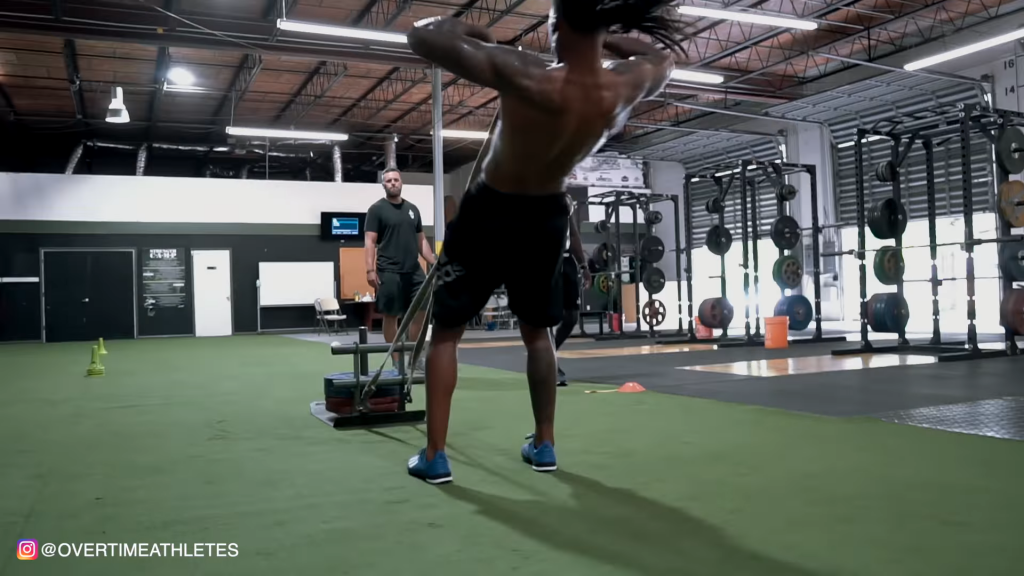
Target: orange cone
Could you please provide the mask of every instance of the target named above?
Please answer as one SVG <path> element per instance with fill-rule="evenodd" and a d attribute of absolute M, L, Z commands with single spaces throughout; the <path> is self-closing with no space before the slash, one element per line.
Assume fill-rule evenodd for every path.
<path fill-rule="evenodd" d="M 616 389 L 612 390 L 588 390 L 584 393 L 609 393 L 613 392 L 632 393 L 642 392 L 647 390 L 636 382 L 628 382 Z"/>

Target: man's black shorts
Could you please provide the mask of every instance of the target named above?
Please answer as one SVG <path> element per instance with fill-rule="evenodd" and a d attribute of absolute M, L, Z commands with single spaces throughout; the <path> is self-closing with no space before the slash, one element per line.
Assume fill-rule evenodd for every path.
<path fill-rule="evenodd" d="M 434 321 L 441 327 L 462 326 L 479 314 L 495 290 L 504 285 L 508 293 L 510 311 L 525 325 L 540 328 L 552 327 L 560 323 L 563 313 L 562 259 L 569 226 L 569 210 L 564 194 L 532 195 L 504 193 L 492 188 L 481 181 L 471 187 L 462 199 L 457 215 L 448 225 L 439 264 L 433 314 Z"/>
<path fill-rule="evenodd" d="M 570 255 L 563 255 L 562 279 L 563 289 L 563 305 L 566 310 L 579 310 L 581 307 L 580 297 L 581 299 L 581 286 L 580 271 L 575 259 Z"/>
<path fill-rule="evenodd" d="M 387 316 L 403 317 L 412 303 L 413 299 L 425 280 L 425 275 L 421 268 L 417 267 L 415 272 L 407 273 L 384 272 L 378 271 L 378 276 L 380 283 L 376 296 L 376 307 L 378 312 Z"/>

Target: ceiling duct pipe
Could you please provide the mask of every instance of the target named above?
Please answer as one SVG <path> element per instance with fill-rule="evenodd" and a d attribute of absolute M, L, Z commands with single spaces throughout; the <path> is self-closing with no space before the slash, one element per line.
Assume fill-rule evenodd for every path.
<path fill-rule="evenodd" d="M 337 183 L 342 183 L 342 159 L 340 147 L 338 145 L 334 145 L 332 149 L 332 156 L 334 177 L 334 181 Z"/>
<path fill-rule="evenodd" d="M 211 152 L 211 146 L 182 145 L 159 143 L 153 143 L 152 146 L 156 148 L 186 151 Z M 217 147 L 212 149 L 212 151 L 220 152 L 230 150 L 226 147 Z"/>
<path fill-rule="evenodd" d="M 396 147 L 396 139 L 392 138 L 384 143 L 385 163 L 385 169 L 397 168 Z"/>
<path fill-rule="evenodd" d="M 66 169 L 65 174 L 73 174 L 82 155 L 84 150 L 85 143 L 83 142 L 75 147 L 69 159 Z"/>
<path fill-rule="evenodd" d="M 136 176 L 144 176 L 148 155 L 148 145 L 144 144 L 139 148 L 138 152 L 136 164 Z"/>
<path fill-rule="evenodd" d="M 312 181 L 311 168 L 306 166 L 305 171 L 305 176 L 307 181 Z"/>
<path fill-rule="evenodd" d="M 251 166 L 249 165 L 244 165 L 239 172 L 241 180 L 242 179 L 248 179 Z"/>
<path fill-rule="evenodd" d="M 90 145 L 97 148 L 101 147 L 105 148 L 109 148 L 129 150 L 136 151 L 136 147 L 134 146 L 123 144 L 94 140 L 89 142 L 89 146 Z"/>

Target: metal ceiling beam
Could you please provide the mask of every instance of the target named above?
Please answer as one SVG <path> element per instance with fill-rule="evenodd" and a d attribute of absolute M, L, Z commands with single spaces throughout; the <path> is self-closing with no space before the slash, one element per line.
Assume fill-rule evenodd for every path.
<path fill-rule="evenodd" d="M 348 25 L 355 27 L 364 27 L 372 29 L 386 29 L 393 25 L 409 8 L 412 4 L 412 0 L 370 0 Z"/>
<path fill-rule="evenodd" d="M 13 102 L 3 85 L 0 85 L 0 102 L 8 111 L 8 115 L 13 117 L 17 113 Z"/>
<path fill-rule="evenodd" d="M 274 30 L 269 39 L 270 42 L 276 42 L 281 31 L 277 26 L 277 19 L 286 19 L 297 4 L 299 0 L 268 0 L 268 4 L 264 12 L 264 18 L 274 23 Z"/>
<path fill-rule="evenodd" d="M 248 92 L 263 65 L 262 57 L 257 54 L 246 54 L 233 79 L 231 91 L 222 98 L 215 114 L 215 121 L 219 122 L 226 117 L 225 125 L 229 124 L 234 115 L 235 109 Z"/>
<path fill-rule="evenodd" d="M 243 99 L 251 86 L 262 69 L 262 57 L 257 53 L 248 53 L 242 60 L 237 68 L 233 79 L 231 92 L 225 95 L 218 106 L 215 118 L 222 118 L 229 104 L 231 112 L 228 124 L 234 115 L 234 110 Z M 273 44 L 277 41 L 280 30 L 276 25 L 278 18 L 286 18 L 292 8 L 297 4 L 297 0 L 269 0 L 264 12 L 264 19 L 274 23 L 274 29 L 268 41 Z"/>
<path fill-rule="evenodd" d="M 527 0 L 485 0 L 485 6 L 482 10 L 475 7 L 481 0 L 471 0 L 451 16 L 454 18 L 465 18 L 472 22 L 477 17 L 473 14 L 490 15 L 484 27 L 490 29 L 524 3 Z M 488 88 L 474 84 L 460 84 L 461 77 L 456 76 L 442 86 L 442 93 L 447 100 L 462 104 Z M 432 100 L 431 95 L 423 99 L 379 131 L 384 132 L 416 112 Z M 469 86 L 453 97 L 449 95 L 448 89 L 464 85 Z M 504 7 L 500 9 L 496 7 L 488 7 L 487 3 L 499 3 L 504 3 Z M 453 105 L 446 101 L 447 106 Z"/>
<path fill-rule="evenodd" d="M 151 123 L 147 132 L 147 140 L 152 140 L 153 133 L 155 126 L 158 122 L 158 118 L 161 100 L 166 88 L 166 82 L 171 60 L 168 47 L 160 47 L 158 51 L 154 75 L 154 79 L 157 89 L 150 101 L 149 116 Z"/>
<path fill-rule="evenodd" d="M 875 25 L 810 50 L 774 63 L 770 63 L 759 69 L 729 81 L 727 85 L 739 83 L 762 74 L 769 69 L 792 63 L 802 58 L 810 57 L 815 52 L 825 51 L 850 42 L 854 42 L 863 36 L 868 36 L 870 42 L 870 33 L 878 31 L 892 25 L 900 23 L 931 10 L 937 10 L 947 3 L 960 0 L 940 0 L 915 9 Z M 868 61 L 874 59 L 870 53 L 870 43 L 868 49 Z M 959 23 L 965 23 L 969 18 L 962 18 Z M 930 38 L 926 37 L 920 42 L 927 42 Z M 906 38 L 906 34 L 900 37 Z"/>
<path fill-rule="evenodd" d="M 400 99 L 411 90 L 418 85 L 426 75 L 425 70 L 396 67 L 352 104 L 340 113 L 328 126 L 333 126 L 351 116 L 356 120 L 366 122 L 371 120 Z"/>
<path fill-rule="evenodd" d="M 26 0 L 4 0 L 5 11 L 0 14 L 0 31 L 22 34 L 37 34 L 64 38 L 85 39 L 149 45 L 237 52 L 257 50 L 262 54 L 321 60 L 331 60 L 426 68 L 428 64 L 405 47 L 396 46 L 392 48 L 374 46 L 373 42 L 354 39 L 315 40 L 311 39 L 278 39 L 275 43 L 268 40 L 276 29 L 276 21 L 212 18 L 208 15 L 185 13 L 180 15 L 205 29 L 183 27 L 173 30 L 167 28 L 165 13 L 150 9 L 137 10 L 129 4 L 112 4 L 98 0 L 87 4 L 65 4 L 61 21 L 53 17 L 49 3 L 42 4 Z"/>
<path fill-rule="evenodd" d="M 290 127 L 294 128 L 297 123 L 333 89 L 347 73 L 347 67 L 342 63 L 327 61 L 321 61 L 285 106 L 277 113 L 276 122 L 286 119 Z"/>
<path fill-rule="evenodd" d="M 76 45 L 74 40 L 68 39 L 64 41 L 63 50 L 67 81 L 68 81 L 75 108 L 75 115 L 78 120 L 83 120 L 87 115 L 84 99 L 81 88 L 81 77 L 78 66 L 77 53 Z"/>
<path fill-rule="evenodd" d="M 695 67 L 702 67 L 729 57 L 749 48 L 788 32 L 788 29 L 778 29 L 764 33 L 719 52 L 712 56 L 703 59 L 696 64 Z M 806 15 L 801 15 L 800 18 L 807 19 L 819 19 L 858 2 L 860 0 L 839 0 L 829 5 Z"/>

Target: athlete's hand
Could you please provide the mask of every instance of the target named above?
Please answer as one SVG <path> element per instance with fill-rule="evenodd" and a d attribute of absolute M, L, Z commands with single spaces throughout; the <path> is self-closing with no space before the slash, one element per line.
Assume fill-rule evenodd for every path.
<path fill-rule="evenodd" d="M 368 283 L 373 289 L 378 290 L 380 285 L 380 281 L 378 276 L 375 271 L 367 271 L 367 279 Z"/>
<path fill-rule="evenodd" d="M 589 289 L 592 283 L 592 276 L 590 271 L 588 267 L 585 266 L 581 268 L 582 274 L 582 281 L 584 290 Z"/>

